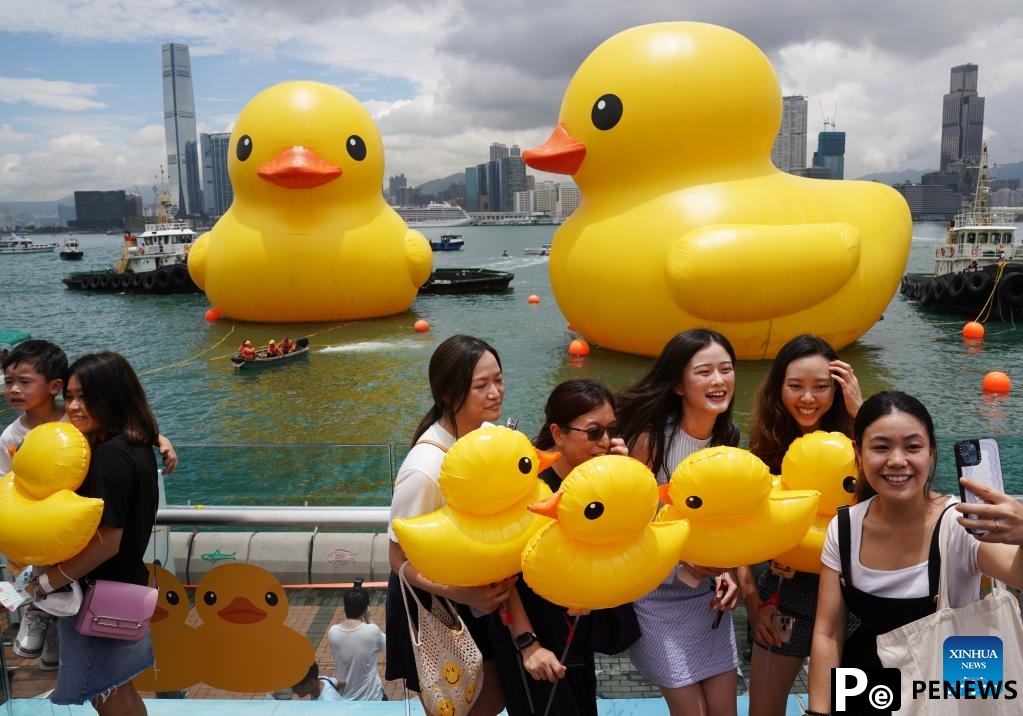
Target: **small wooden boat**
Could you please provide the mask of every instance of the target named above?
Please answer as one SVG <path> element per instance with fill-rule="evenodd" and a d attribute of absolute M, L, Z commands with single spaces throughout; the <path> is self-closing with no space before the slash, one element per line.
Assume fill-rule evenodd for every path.
<path fill-rule="evenodd" d="M 267 367 L 280 364 L 307 354 L 309 350 L 308 342 L 308 338 L 304 337 L 298 339 L 295 344 L 296 346 L 294 350 L 286 354 L 278 356 L 267 356 L 267 350 L 264 348 L 256 351 L 256 358 L 252 360 L 243 359 L 239 353 L 231 356 L 231 360 L 236 369 L 246 369 Z"/>
<path fill-rule="evenodd" d="M 440 237 L 439 241 L 429 240 L 432 251 L 456 251 L 462 249 L 464 242 L 460 234 L 447 234 Z"/>
<path fill-rule="evenodd" d="M 453 294 L 499 292 L 507 290 L 511 281 L 514 277 L 513 273 L 481 268 L 442 268 L 434 271 L 427 282 L 420 288 L 419 293 L 436 294 Z"/>

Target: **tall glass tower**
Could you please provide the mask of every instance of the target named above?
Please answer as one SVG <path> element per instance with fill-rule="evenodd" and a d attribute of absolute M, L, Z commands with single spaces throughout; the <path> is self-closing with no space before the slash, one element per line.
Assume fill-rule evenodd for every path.
<path fill-rule="evenodd" d="M 950 91 L 943 98 L 942 127 L 940 166 L 940 172 L 956 171 L 956 164 L 976 165 L 979 161 L 982 143 L 985 98 L 978 95 L 978 66 L 973 64 L 965 64 L 951 68 Z"/>
<path fill-rule="evenodd" d="M 195 108 L 189 52 L 187 44 L 169 43 L 162 46 L 162 65 L 167 163 L 171 200 L 176 216 L 200 216 L 203 210 L 200 182 L 200 167 L 196 127 Z"/>

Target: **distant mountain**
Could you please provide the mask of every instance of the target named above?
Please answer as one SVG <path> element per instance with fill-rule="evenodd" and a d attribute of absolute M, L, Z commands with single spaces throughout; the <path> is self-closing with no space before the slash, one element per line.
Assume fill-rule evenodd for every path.
<path fill-rule="evenodd" d="M 872 173 L 859 177 L 860 180 L 869 181 L 876 181 L 887 184 L 895 184 L 908 182 L 918 183 L 920 182 L 922 174 L 931 171 L 936 171 L 931 169 L 923 170 L 906 169 L 897 171 Z"/>
<path fill-rule="evenodd" d="M 436 194 L 445 190 L 453 183 L 464 183 L 465 177 L 464 172 L 459 172 L 446 177 L 430 180 L 418 186 L 419 191 L 423 194 Z"/>
<path fill-rule="evenodd" d="M 54 201 L 26 201 L 0 202 L 0 210 L 7 210 L 13 205 L 15 212 L 20 216 L 40 215 L 44 216 L 57 214 L 57 206 L 62 205 L 74 207 L 75 205 L 73 194 Z"/>
<path fill-rule="evenodd" d="M 998 164 L 989 172 L 997 179 L 1016 179 L 1023 182 L 1023 161 L 1010 163 Z"/>

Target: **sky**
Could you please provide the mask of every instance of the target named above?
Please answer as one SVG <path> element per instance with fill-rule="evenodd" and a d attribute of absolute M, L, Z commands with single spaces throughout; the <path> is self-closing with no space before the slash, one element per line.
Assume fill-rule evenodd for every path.
<path fill-rule="evenodd" d="M 602 3 L 589 0 L 156 0 L 35 0 L 0 3 L 0 201 L 54 200 L 82 189 L 140 188 L 147 202 L 165 155 L 161 76 L 161 43 L 176 42 L 190 45 L 199 132 L 229 131 L 237 114 L 257 92 L 277 82 L 302 79 L 333 83 L 357 97 L 374 115 L 383 136 L 387 176 L 401 172 L 413 186 L 487 160 L 492 141 L 531 147 L 541 144 L 555 125 L 563 93 L 577 66 L 601 41 L 626 28 L 647 22 L 686 20 L 716 23 L 745 34 L 768 55 L 786 94 L 808 95 L 808 158 L 826 116 L 847 132 L 846 175 L 849 179 L 873 172 L 937 168 L 942 96 L 948 89 L 950 67 L 968 62 L 980 65 L 979 93 L 986 98 L 985 135 L 993 162 L 1023 160 L 1023 5 L 1016 0 L 966 3 L 949 0 L 850 3 L 846 0 L 720 0 Z"/>

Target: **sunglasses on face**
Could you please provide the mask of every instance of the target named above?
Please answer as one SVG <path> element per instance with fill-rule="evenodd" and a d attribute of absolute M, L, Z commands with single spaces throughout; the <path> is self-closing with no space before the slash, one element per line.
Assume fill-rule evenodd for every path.
<path fill-rule="evenodd" d="M 617 423 L 614 422 L 606 426 L 601 426 L 597 425 L 586 428 L 578 428 L 567 425 L 562 425 L 563 428 L 568 430 L 585 433 L 588 440 L 592 442 L 599 442 L 606 433 L 609 439 L 613 439 L 619 437 L 619 429 Z"/>

